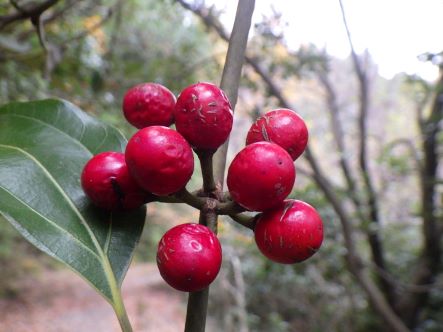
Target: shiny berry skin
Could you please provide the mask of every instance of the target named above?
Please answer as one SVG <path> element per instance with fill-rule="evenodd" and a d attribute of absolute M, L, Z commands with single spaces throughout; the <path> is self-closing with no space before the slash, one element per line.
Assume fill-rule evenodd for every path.
<path fill-rule="evenodd" d="M 83 169 L 81 176 L 81 184 L 83 189 L 86 194 L 96 206 L 100 207 L 107 210 L 128 209 L 133 209 L 139 207 L 144 204 L 148 194 L 139 187 L 135 181 L 130 175 L 125 160 L 125 154 L 118 152 L 103 152 L 96 155 L 87 162 Z"/>
<path fill-rule="evenodd" d="M 285 200 L 279 207 L 263 212 L 257 220 L 254 231 L 256 244 L 261 252 L 272 261 L 285 264 L 290 264 L 303 261 L 315 254 L 322 244 L 323 238 L 323 224 L 321 218 L 315 209 L 307 203 L 297 200 Z"/>
<path fill-rule="evenodd" d="M 216 277 L 220 269 L 222 260 L 222 250 L 218 239 L 214 233 L 207 227 L 199 224 L 193 224 L 192 223 L 179 225 L 174 227 L 164 234 L 158 245 L 157 258 L 157 264 L 161 275 L 166 282 L 174 288 L 181 291 L 192 292 L 201 290 L 207 287 Z"/>
<path fill-rule="evenodd" d="M 291 156 L 294 161 L 302 154 L 306 147 L 308 140 L 308 131 L 304 120 L 295 112 L 289 109 L 276 109 L 265 114 L 257 119 L 255 123 L 251 127 L 248 132 L 246 140 L 246 144 L 248 145 L 255 142 L 264 141 L 268 141 L 279 145 L 287 151 Z"/>
<path fill-rule="evenodd" d="M 156 83 L 142 83 L 130 88 L 126 93 L 123 102 L 123 113 L 128 122 L 137 128 L 141 129 L 142 128 L 155 125 L 166 126 L 170 126 L 174 121 L 173 115 L 176 99 L 173 93 L 165 87 Z"/>
<path fill-rule="evenodd" d="M 194 148 L 206 150 L 215 150 L 226 141 L 232 128 L 233 120 L 233 113 L 228 99 L 224 92 L 215 85 L 210 83 L 197 83 L 186 88 L 182 91 L 177 100 L 174 113 L 176 128 Z"/>
<path fill-rule="evenodd" d="M 131 174 L 139 185 L 146 190 L 157 195 L 168 195 L 176 192 L 183 188 L 192 176 L 194 165 L 193 153 L 191 148 L 185 139 L 177 132 L 169 128 L 161 126 L 152 126 L 141 129 L 128 142 L 125 153 L 127 166 Z"/>
<path fill-rule="evenodd" d="M 258 142 L 247 146 L 236 155 L 228 170 L 227 185 L 232 199 L 245 208 L 254 211 L 263 211 L 279 204 L 288 196 L 293 187 L 295 179 L 295 169 L 293 161 L 288 153 L 282 148 L 274 143 L 264 142 Z"/>

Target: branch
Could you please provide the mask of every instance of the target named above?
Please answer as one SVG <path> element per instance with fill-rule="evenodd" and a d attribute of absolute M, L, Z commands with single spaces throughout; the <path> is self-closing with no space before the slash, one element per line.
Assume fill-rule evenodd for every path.
<path fill-rule="evenodd" d="M 50 15 L 46 15 L 41 19 L 43 20 L 43 24 L 47 24 L 52 22 L 59 18 L 64 16 L 66 12 L 76 5 L 78 2 L 79 4 L 81 0 L 69 0 L 71 1 L 66 1 L 66 3 L 64 7 L 57 10 L 53 10 Z"/>
<path fill-rule="evenodd" d="M 217 203 L 217 205 L 215 208 L 216 213 L 219 215 L 234 215 L 246 211 L 244 208 L 233 201 L 227 201 L 229 202 L 221 203 Z"/>
<path fill-rule="evenodd" d="M 425 83 L 424 80 L 420 80 L 419 83 L 421 83 L 422 89 L 423 97 L 419 98 L 415 100 L 415 107 L 416 121 L 419 129 L 423 131 L 424 121 L 424 111 L 432 96 L 432 92 L 428 85 L 428 83 Z"/>
<path fill-rule="evenodd" d="M 247 42 L 251 23 L 252 15 L 255 5 L 255 0 L 239 0 L 239 2 L 234 24 L 230 38 L 226 59 L 220 84 L 221 89 L 226 93 L 231 104 L 232 109 L 234 112 L 237 101 L 239 84 L 241 75 L 241 71 L 244 61 Z M 229 142 L 229 137 L 226 142 L 220 147 L 214 156 L 215 165 L 214 172 L 215 183 L 222 189 L 223 188 L 224 176 L 226 164 L 226 158 Z"/>
<path fill-rule="evenodd" d="M 183 189 L 176 193 L 175 193 L 174 197 L 179 200 L 179 202 L 185 203 L 199 210 L 202 210 L 205 204 L 206 200 L 206 198 L 196 196 L 191 193 L 185 188 L 183 188 Z"/>
<path fill-rule="evenodd" d="M 249 332 L 248 323 L 248 317 L 246 299 L 246 288 L 245 281 L 243 275 L 242 268 L 242 264 L 240 258 L 235 254 L 233 253 L 231 261 L 234 276 L 235 286 L 233 294 L 236 303 L 236 307 L 235 313 L 237 317 L 238 321 L 238 332 Z"/>
<path fill-rule="evenodd" d="M 13 1 L 12 3 L 14 7 L 19 8 L 18 12 L 8 15 L 0 16 L 0 30 L 4 28 L 8 25 L 16 21 L 30 19 L 32 20 L 38 18 L 44 12 L 56 4 L 60 0 L 48 0 L 44 2 L 33 6 L 20 7 Z"/>
<path fill-rule="evenodd" d="M 241 225 L 254 231 L 256 219 L 258 217 L 256 216 L 251 217 L 246 215 L 240 214 L 233 214 L 228 216 L 237 223 Z"/>
<path fill-rule="evenodd" d="M 217 188 L 214 180 L 213 163 L 213 157 L 214 151 L 208 150 L 197 150 L 196 153 L 199 159 L 201 167 L 202 172 L 203 184 L 203 192 L 208 195 L 214 194 Z"/>
<path fill-rule="evenodd" d="M 297 176 L 302 175 L 309 178 L 313 178 L 313 176 L 314 176 L 312 172 L 299 165 L 298 164 L 296 168 Z"/>
<path fill-rule="evenodd" d="M 395 332 L 405 332 L 409 331 L 392 309 L 389 304 L 385 299 L 382 293 L 373 282 L 365 271 L 363 264 L 357 252 L 353 239 L 353 231 L 350 218 L 339 200 L 336 196 L 327 180 L 324 177 L 310 151 L 307 151 L 307 157 L 313 168 L 315 176 L 314 179 L 319 187 L 320 187 L 338 215 L 341 222 L 345 241 L 345 245 L 348 251 L 347 260 L 348 266 L 350 271 L 356 278 L 361 287 L 364 289 L 370 301 L 377 312 L 389 325 Z"/>
<path fill-rule="evenodd" d="M 422 169 L 423 166 L 420 160 L 420 156 L 412 140 L 407 138 L 398 138 L 388 143 L 384 148 L 385 150 L 389 151 L 389 152 L 393 150 L 396 146 L 403 145 L 408 149 L 411 156 L 414 161 L 415 165 L 418 169 Z"/>
<path fill-rule="evenodd" d="M 16 10 L 20 12 L 25 14 L 27 13 L 25 9 L 21 8 L 19 4 L 14 0 L 9 0 L 9 1 Z"/>
<path fill-rule="evenodd" d="M 34 28 L 37 34 L 39 42 L 42 48 L 46 54 L 46 62 L 44 72 L 44 76 L 47 80 L 49 78 L 50 74 L 57 63 L 57 55 L 59 54 L 60 50 L 53 45 L 47 42 L 45 33 L 44 28 L 44 24 L 42 19 L 42 15 L 45 9 L 44 8 L 39 11 L 32 12 L 25 8 L 23 8 L 14 0 L 10 0 L 11 4 L 21 13 L 29 17 Z"/>
<path fill-rule="evenodd" d="M 358 194 L 358 190 L 356 186 L 356 181 L 353 176 L 348 161 L 346 157 L 343 128 L 339 116 L 339 108 L 336 93 L 332 85 L 328 74 L 324 72 L 320 72 L 318 76 L 321 83 L 326 91 L 327 97 L 327 104 L 329 109 L 331 129 L 338 150 L 339 160 L 339 164 L 347 186 L 347 190 L 350 194 L 351 199 L 355 206 L 355 209 L 362 223 L 365 219 L 363 213 L 362 202 L 361 202 Z"/>
<path fill-rule="evenodd" d="M 395 284 L 403 291 L 417 293 L 425 293 L 434 290 L 439 291 L 443 291 L 443 283 L 438 284 L 434 283 L 426 284 L 410 284 L 402 282 L 396 277 L 392 275 L 384 270 L 379 269 L 375 264 L 372 264 L 376 273 L 378 273 L 384 278 L 388 280 L 393 284 Z"/>
<path fill-rule="evenodd" d="M 125 2 L 119 1 L 115 5 L 114 9 L 115 15 L 115 20 L 111 33 L 110 31 L 109 45 L 118 45 L 119 39 L 120 30 L 122 23 L 124 15 L 124 10 Z M 113 47 L 109 47 L 106 54 L 105 53 L 105 57 L 110 63 L 113 61 L 115 48 Z M 108 66 L 105 71 L 111 74 L 112 70 L 112 66 Z"/>
<path fill-rule="evenodd" d="M 229 42 L 228 50 L 221 80 L 221 87 L 226 93 L 230 101 L 233 110 L 235 109 L 242 66 L 253 12 L 255 4 L 255 0 L 239 0 L 231 38 Z M 203 332 L 205 328 L 206 315 L 208 299 L 209 287 L 199 292 L 189 293 L 188 308 L 185 326 L 185 332 Z M 214 157 L 215 164 L 214 177 L 209 180 L 215 180 L 216 187 L 221 193 L 223 186 L 224 173 L 225 167 L 228 142 L 226 142 L 218 151 Z M 199 223 L 206 224 L 215 232 L 217 232 L 217 216 L 214 211 L 201 210 Z M 184 8 L 191 9 L 191 6 L 182 0 L 177 0 Z M 208 183 L 204 185 L 208 190 L 212 188 L 214 183 Z M 210 204 L 210 199 L 206 198 L 206 203 Z"/>
<path fill-rule="evenodd" d="M 59 43 L 59 45 L 55 45 L 47 43 L 46 45 L 48 50 L 47 55 L 47 63 L 45 73 L 45 77 L 49 78 L 51 74 L 54 69 L 62 60 L 63 54 L 66 49 L 70 46 L 69 44 L 84 38 L 90 34 L 94 31 L 98 29 L 104 24 L 112 17 L 113 11 L 113 7 L 110 7 L 104 17 L 98 22 L 91 27 L 82 31 L 75 35 Z M 118 0 L 114 6 L 118 6 L 118 3 L 122 0 Z"/>
<path fill-rule="evenodd" d="M 361 64 L 355 51 L 355 50 L 351 36 L 349 27 L 347 21 L 342 0 L 339 0 L 340 7 L 343 21 L 347 36 L 348 42 L 350 46 L 351 50 L 351 55 L 356 73 L 360 82 L 366 82 L 367 79 L 365 71 L 362 68 Z"/>
<path fill-rule="evenodd" d="M 423 228 L 424 241 L 422 253 L 418 262 L 418 266 L 414 270 L 411 283 L 414 285 L 426 285 L 435 283 L 435 277 L 439 270 L 439 266 L 441 258 L 441 247 L 440 243 L 442 235 L 438 220 L 436 202 L 435 198 L 436 194 L 436 187 L 437 171 L 439 166 L 438 149 L 439 147 L 438 136 L 442 129 L 440 124 L 443 118 L 443 70 L 440 70 L 440 76 L 436 86 L 435 94 L 433 100 L 431 112 L 427 119 L 422 119 L 421 134 L 424 155 L 420 178 Z M 420 293 L 406 292 L 398 302 L 398 307 L 401 312 L 404 319 L 409 325 L 414 326 L 419 314 L 429 297 L 429 291 L 425 291 Z"/>
<path fill-rule="evenodd" d="M 106 14 L 102 17 L 100 21 L 96 23 L 92 26 L 86 29 L 85 29 L 74 36 L 71 37 L 66 39 L 62 42 L 61 43 L 64 47 L 71 42 L 79 40 L 84 38 L 93 32 L 98 29 L 111 18 L 114 11 L 113 8 L 118 6 L 121 0 L 117 0 L 115 4 L 107 10 Z M 110 46 L 113 47 L 114 45 Z"/>
<path fill-rule="evenodd" d="M 365 71 L 362 67 L 354 48 L 344 9 L 342 0 L 339 0 L 342 17 L 351 51 L 354 68 L 359 84 L 359 93 L 360 97 L 359 102 L 360 106 L 359 113 L 358 126 L 360 135 L 359 144 L 359 164 L 364 182 L 369 212 L 369 221 L 377 226 L 371 227 L 367 235 L 374 263 L 381 269 L 386 270 L 386 264 L 384 256 L 384 252 L 382 242 L 379 235 L 380 222 L 378 201 L 370 172 L 367 158 L 368 154 L 367 139 L 367 121 L 369 106 L 369 92 L 368 79 Z M 393 304 L 395 300 L 395 296 L 392 285 L 385 279 L 379 278 L 378 280 L 389 302 Z"/>
<path fill-rule="evenodd" d="M 58 9 L 54 9 L 51 13 L 45 13 L 41 18 L 43 26 L 44 26 L 60 18 L 63 18 L 68 10 L 70 10 L 73 6 L 81 1 L 82 0 L 73 0 L 69 1 L 66 1 L 66 3 L 64 7 Z M 27 39 L 34 31 L 36 29 L 31 29 L 23 32 L 18 35 L 18 39 L 21 40 Z"/>

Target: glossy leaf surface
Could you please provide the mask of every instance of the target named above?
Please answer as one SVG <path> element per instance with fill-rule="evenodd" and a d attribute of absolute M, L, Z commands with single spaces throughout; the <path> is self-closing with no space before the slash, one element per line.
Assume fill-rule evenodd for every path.
<path fill-rule="evenodd" d="M 103 151 L 123 151 L 126 141 L 119 131 L 94 119 L 70 103 L 59 100 L 44 100 L 35 102 L 13 103 L 0 107 L 0 213 L 28 240 L 40 249 L 67 265 L 82 276 L 110 302 L 115 304 L 124 277 L 143 228 L 145 213 L 144 208 L 132 212 L 114 213 L 102 211 L 92 206 L 84 194 L 80 185 L 80 176 L 83 166 L 93 155 Z"/>

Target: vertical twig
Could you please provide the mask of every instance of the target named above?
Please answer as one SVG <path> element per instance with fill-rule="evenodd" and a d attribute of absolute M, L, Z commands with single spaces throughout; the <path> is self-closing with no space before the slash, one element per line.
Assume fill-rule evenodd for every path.
<path fill-rule="evenodd" d="M 235 20 L 230 39 L 223 73 L 220 85 L 221 89 L 225 91 L 230 101 L 233 111 L 235 108 L 238 95 L 238 90 L 241 73 L 241 69 L 245 59 L 245 53 L 248 36 L 250 28 L 252 15 L 254 10 L 255 0 L 240 0 L 238 6 Z M 217 185 L 222 189 L 225 170 L 227 151 L 229 143 L 229 139 L 219 149 L 214 156 L 214 177 Z"/>
<path fill-rule="evenodd" d="M 196 332 L 205 331 L 207 309 L 209 293 L 209 286 L 201 291 L 189 293 L 189 296 L 187 306 L 187 311 L 185 327 L 185 332 Z"/>
<path fill-rule="evenodd" d="M 254 9 L 255 0 L 239 0 L 231 38 L 229 45 L 222 77 L 221 82 L 221 87 L 226 93 L 234 110 L 237 99 L 238 89 L 241 72 L 251 21 L 252 14 Z M 185 332 L 204 332 L 205 328 L 209 291 L 209 287 L 201 291 L 189 293 L 187 312 L 185 327 Z M 200 158 L 202 166 L 206 168 L 203 172 L 205 174 L 203 188 L 207 197 L 213 188 L 214 178 L 220 190 L 222 190 L 228 142 L 226 142 L 219 150 L 214 157 L 214 164 L 211 163 L 212 155 L 208 158 Z M 216 233 L 217 231 L 217 216 L 210 206 L 210 200 L 208 197 L 207 201 L 208 209 L 204 208 L 200 213 L 200 217 L 199 222 L 206 225 Z M 188 4 L 181 0 L 177 0 L 184 8 L 189 8 Z M 210 166 L 214 166 L 215 170 L 212 177 L 206 173 L 211 172 Z"/>
<path fill-rule="evenodd" d="M 195 151 L 200 161 L 201 168 L 202 172 L 203 184 L 203 191 L 206 193 L 213 193 L 216 189 L 216 185 L 214 180 L 213 163 L 213 156 L 214 152 L 210 150 L 203 150 L 199 151 Z"/>

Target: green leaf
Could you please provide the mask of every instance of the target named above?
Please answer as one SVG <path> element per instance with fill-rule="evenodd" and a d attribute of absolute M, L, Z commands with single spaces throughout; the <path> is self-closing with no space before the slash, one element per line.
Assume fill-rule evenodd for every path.
<path fill-rule="evenodd" d="M 125 139 L 117 130 L 94 119 L 66 101 L 56 100 L 44 100 L 35 102 L 13 103 L 0 107 L 0 213 L 28 240 L 41 250 L 64 263 L 83 277 L 115 307 L 122 307 L 120 288 L 143 228 L 145 215 L 145 208 L 123 213 L 112 213 L 100 210 L 91 205 L 81 189 L 80 176 L 83 166 L 93 155 L 103 151 L 122 151 L 126 143 Z"/>

